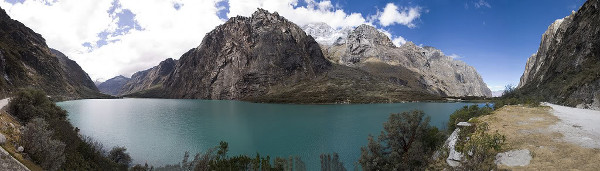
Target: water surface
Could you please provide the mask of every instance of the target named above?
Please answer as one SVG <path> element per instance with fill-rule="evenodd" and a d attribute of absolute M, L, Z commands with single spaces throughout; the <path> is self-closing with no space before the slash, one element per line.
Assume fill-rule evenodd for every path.
<path fill-rule="evenodd" d="M 360 147 L 367 145 L 367 136 L 371 134 L 378 136 L 382 129 L 382 125 L 387 119 L 390 113 L 398 113 L 414 109 L 423 110 L 431 119 L 431 124 L 443 129 L 451 113 L 467 103 L 407 103 L 385 104 L 326 105 L 261 104 L 235 101 L 163 99 L 92 99 L 61 102 L 56 104 L 67 111 L 71 123 L 80 129 L 82 134 L 90 136 L 103 143 L 105 147 L 125 146 L 136 163 L 147 163 L 155 166 L 180 162 L 186 150 L 193 154 L 218 145 L 220 141 L 228 141 L 230 150 L 229 155 L 243 154 L 255 156 L 257 152 L 264 155 L 287 157 L 291 155 L 300 156 L 309 170 L 320 169 L 320 153 L 338 152 L 346 168 L 352 170 L 360 155 Z"/>

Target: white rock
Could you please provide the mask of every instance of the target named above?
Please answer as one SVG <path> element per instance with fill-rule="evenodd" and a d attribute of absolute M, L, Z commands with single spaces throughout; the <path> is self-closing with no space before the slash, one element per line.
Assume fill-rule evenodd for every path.
<path fill-rule="evenodd" d="M 23 146 L 19 146 L 17 149 L 17 153 L 18 151 L 19 153 L 24 151 L 24 147 Z"/>
<path fill-rule="evenodd" d="M 7 139 L 6 138 L 3 134 L 0 134 L 0 144 L 5 144 Z"/>
<path fill-rule="evenodd" d="M 495 163 L 499 165 L 514 166 L 524 166 L 529 165 L 532 158 L 529 150 L 525 149 L 523 150 L 514 150 L 502 153 L 497 153 Z"/>
<path fill-rule="evenodd" d="M 458 139 L 458 137 L 460 130 L 459 128 L 456 128 L 446 141 L 445 144 L 446 148 L 447 147 L 449 151 L 448 159 L 447 157 L 446 161 L 450 166 L 455 167 L 459 166 L 463 156 L 463 154 L 455 150 L 455 146 Z"/>
<path fill-rule="evenodd" d="M 472 126 L 472 124 L 467 122 L 460 122 L 456 125 L 458 126 L 462 126 L 465 127 Z"/>

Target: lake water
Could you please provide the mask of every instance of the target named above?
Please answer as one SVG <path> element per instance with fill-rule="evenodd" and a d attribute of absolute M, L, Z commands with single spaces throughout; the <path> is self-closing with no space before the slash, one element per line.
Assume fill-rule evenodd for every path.
<path fill-rule="evenodd" d="M 320 168 L 319 154 L 337 152 L 348 170 L 352 170 L 360 155 L 360 147 L 367 145 L 367 137 L 370 133 L 376 136 L 383 130 L 382 124 L 387 120 L 390 113 L 398 113 L 415 109 L 422 110 L 431 117 L 431 124 L 444 129 L 450 114 L 468 103 L 407 103 L 385 104 L 326 105 L 261 104 L 235 101 L 155 99 L 91 99 L 61 102 L 56 104 L 66 110 L 71 123 L 80 129 L 82 134 L 90 136 L 104 144 L 105 148 L 116 146 L 125 146 L 136 164 L 147 162 L 152 165 L 176 164 L 181 161 L 185 151 L 189 151 L 192 155 L 218 145 L 221 140 L 229 143 L 229 155 L 244 154 L 254 157 L 257 152 L 264 155 L 288 157 L 292 155 L 301 157 L 310 171 Z"/>

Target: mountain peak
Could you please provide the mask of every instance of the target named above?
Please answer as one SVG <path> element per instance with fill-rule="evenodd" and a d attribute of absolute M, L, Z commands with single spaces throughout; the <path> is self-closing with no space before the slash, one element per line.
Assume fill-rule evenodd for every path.
<path fill-rule="evenodd" d="M 381 45 L 389 47 L 395 47 L 393 43 L 388 36 L 378 30 L 374 27 L 369 25 L 363 24 L 361 25 L 360 25 L 351 32 L 348 36 L 348 43 L 356 45 L 355 47 L 369 46 L 369 47 Z"/>

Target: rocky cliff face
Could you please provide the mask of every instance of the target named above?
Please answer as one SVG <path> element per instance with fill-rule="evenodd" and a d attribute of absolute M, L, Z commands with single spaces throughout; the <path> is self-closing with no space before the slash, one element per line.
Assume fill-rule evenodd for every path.
<path fill-rule="evenodd" d="M 120 75 L 112 78 L 101 83 L 97 86 L 100 91 L 105 94 L 115 96 L 119 95 L 119 93 L 122 88 L 122 87 L 131 79 Z"/>
<path fill-rule="evenodd" d="M 46 44 L 44 38 L 21 23 L 9 17 L 4 10 L 0 9 L 0 76 L 0 94 L 5 97 L 21 88 L 36 88 L 44 90 L 50 95 L 58 98 L 71 99 L 77 98 L 96 97 L 100 94 L 89 77 L 74 61 L 70 60 L 60 52 L 50 49 Z"/>
<path fill-rule="evenodd" d="M 173 60 L 172 57 L 160 62 L 160 64 L 152 68 L 134 73 L 129 81 L 124 85 L 122 87 L 119 91 L 118 95 L 126 95 L 146 90 L 156 89 L 160 89 L 165 82 L 169 78 L 170 74 L 174 71 L 178 60 Z"/>
<path fill-rule="evenodd" d="M 386 64 L 403 68 L 412 72 L 416 80 L 403 80 L 411 82 L 418 82 L 418 84 L 410 87 L 418 89 L 424 89 L 429 92 L 443 96 L 484 96 L 491 97 L 491 92 L 480 76 L 474 68 L 461 61 L 455 60 L 445 55 L 439 50 L 432 47 L 419 47 L 410 41 L 399 47 L 395 47 L 388 36 L 380 32 L 372 26 L 365 25 L 361 25 L 349 33 L 345 42 L 324 47 L 324 51 L 328 59 L 336 63 L 348 66 L 361 68 L 366 63 L 374 61 L 380 61 Z"/>
<path fill-rule="evenodd" d="M 538 97 L 550 102 L 571 106 L 576 106 L 584 108 L 600 109 L 600 17 L 600 4 L 599 0 L 588 0 L 578 11 L 565 18 L 555 21 L 542 36 L 542 40 L 538 52 L 530 57 L 527 62 L 523 76 L 519 85 L 519 91 L 526 95 Z"/>
<path fill-rule="evenodd" d="M 311 37 L 306 35 L 300 27 L 275 13 L 270 13 L 265 10 L 260 9 L 248 17 L 234 17 L 207 34 L 199 47 L 190 50 L 181 57 L 168 81 L 164 85 L 166 90 L 170 91 L 168 97 L 177 98 L 228 99 L 239 99 L 251 96 L 258 96 L 267 93 L 271 86 L 281 84 L 294 84 L 301 81 L 311 79 L 331 68 L 331 63 L 325 59 L 317 42 Z"/>
<path fill-rule="evenodd" d="M 94 94 L 99 91 L 94 83 L 86 72 L 74 61 L 70 59 L 60 51 L 54 49 L 50 49 L 51 53 L 57 57 L 62 70 L 62 74 L 65 80 L 71 85 L 78 91 L 86 92 Z"/>

